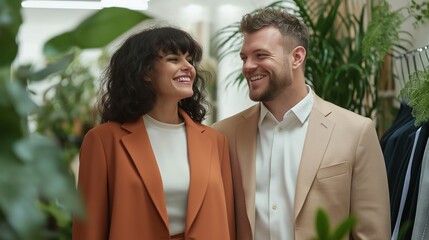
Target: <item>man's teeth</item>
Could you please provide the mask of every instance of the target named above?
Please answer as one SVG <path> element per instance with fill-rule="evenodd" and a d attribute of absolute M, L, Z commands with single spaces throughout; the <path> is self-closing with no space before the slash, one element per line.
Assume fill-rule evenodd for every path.
<path fill-rule="evenodd" d="M 176 80 L 176 81 L 181 82 L 190 82 L 191 81 L 189 77 L 181 77 L 177 79 Z"/>
<path fill-rule="evenodd" d="M 258 80 L 264 78 L 264 76 L 262 75 L 255 75 L 257 76 L 253 76 L 249 79 L 252 81 Z"/>

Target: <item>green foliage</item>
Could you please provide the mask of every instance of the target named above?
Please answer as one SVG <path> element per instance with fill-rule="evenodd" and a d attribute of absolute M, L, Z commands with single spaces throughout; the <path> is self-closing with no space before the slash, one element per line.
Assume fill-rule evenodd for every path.
<path fill-rule="evenodd" d="M 30 65 L 19 66 L 15 73 L 17 79 L 23 82 L 27 82 L 28 81 L 32 82 L 44 80 L 50 76 L 58 73 L 62 71 L 73 61 L 76 56 L 75 52 L 71 52 L 62 56 L 58 58 L 47 62 L 46 66 L 42 69 L 35 71 L 32 70 L 32 66 Z"/>
<path fill-rule="evenodd" d="M 0 68 L 0 110 L 2 117 L 0 121 L 0 193 L 0 239 L 44 239 L 44 228 L 47 217 L 35 204 L 42 199 L 57 199 L 63 202 L 63 206 L 69 212 L 79 214 L 81 210 L 72 179 L 58 158 L 60 154 L 60 149 L 52 140 L 37 134 L 29 134 L 27 126 L 27 114 L 36 111 L 36 106 L 29 97 L 24 84 L 11 78 L 11 65 L 18 51 L 18 45 L 15 40 L 21 23 L 20 2 L 12 0 L 8 1 L 0 0 L 0 32 L 0 49 L 2 53 Z"/>
<path fill-rule="evenodd" d="M 364 57 L 370 57 L 375 54 L 378 60 L 382 60 L 383 58 L 394 44 L 399 42 L 399 35 L 400 27 L 404 20 L 403 16 L 397 11 L 390 11 L 390 5 L 386 2 L 382 2 L 381 4 L 376 6 L 373 8 L 372 21 L 370 21 L 367 30 L 367 34 L 364 36 L 362 44 L 363 48 L 363 53 Z"/>
<path fill-rule="evenodd" d="M 414 0 L 412 0 L 408 10 L 410 15 L 415 18 L 416 21 L 413 23 L 414 27 L 416 27 L 427 22 L 429 19 L 429 1 L 424 1 L 421 3 L 420 4 L 418 3 Z"/>
<path fill-rule="evenodd" d="M 139 12 L 121 8 L 106 8 L 97 12 L 86 19 L 77 27 L 71 31 L 63 33 L 51 39 L 45 43 L 44 50 L 45 55 L 50 57 L 59 55 L 70 50 L 71 48 L 76 47 L 80 49 L 100 48 L 105 46 L 114 40 L 119 36 L 141 22 L 151 18 L 150 16 Z"/>
<path fill-rule="evenodd" d="M 74 74 L 85 73 L 84 67 L 67 66 L 71 63 L 75 63 L 75 53 L 68 51 L 76 46 L 84 48 L 103 46 L 136 24 L 151 17 L 134 11 L 122 9 L 108 9 L 89 18 L 75 30 L 71 31 L 74 39 L 52 40 L 45 47 L 50 55 L 49 63 L 43 69 L 33 69 L 32 65 L 20 66 L 12 69 L 12 64 L 18 51 L 17 34 L 22 23 L 20 1 L 12 0 L 0 0 L 0 115 L 0 180 L 0 239 L 9 240 L 20 239 L 24 240 L 53 239 L 70 239 L 70 230 L 71 216 L 83 216 L 84 212 L 81 201 L 75 187 L 74 177 L 70 173 L 69 167 L 62 159 L 67 149 L 62 146 L 56 137 L 50 137 L 30 132 L 28 126 L 29 115 L 44 119 L 40 114 L 48 112 L 39 111 L 45 107 L 49 109 L 49 104 L 41 108 L 33 102 L 28 91 L 28 83 L 42 80 L 53 74 L 57 74 L 65 81 L 58 84 L 55 92 L 61 98 L 67 98 L 68 103 L 77 99 L 87 99 L 86 92 L 77 93 L 79 84 L 88 86 L 77 80 L 81 78 L 94 83 L 93 79 L 85 75 L 78 77 Z M 82 117 L 84 114 L 69 107 L 70 117 Z M 75 90 L 74 95 L 70 96 L 64 93 L 68 90 Z M 52 114 L 57 110 L 51 103 Z M 97 35 L 88 34 L 94 31 Z M 98 24 L 105 24 L 99 28 Z M 66 86 L 63 90 L 59 86 Z M 56 121 L 56 117 L 49 120 Z M 86 40 L 89 44 L 85 45 Z"/>
<path fill-rule="evenodd" d="M 324 210 L 320 209 L 318 209 L 316 215 L 316 234 L 317 236 L 313 239 L 316 240 L 340 240 L 347 236 L 356 224 L 357 223 L 356 219 L 352 216 L 350 216 L 343 220 L 335 229 L 331 229 L 331 227 L 329 221 L 328 216 Z"/>
<path fill-rule="evenodd" d="M 404 87 L 401 90 L 400 94 L 400 98 L 405 99 L 410 107 L 412 107 L 412 115 L 416 118 L 415 123 L 416 126 L 420 126 L 424 122 L 429 120 L 429 70 L 427 69 L 423 71 L 417 71 L 413 73 L 410 77 L 409 81 L 406 82 Z"/>
<path fill-rule="evenodd" d="M 43 104 L 35 117 L 37 124 L 37 131 L 43 133 L 56 139 L 64 150 L 63 155 L 67 163 L 70 163 L 79 151 L 85 133 L 96 124 L 97 118 L 94 107 L 94 103 L 98 86 L 98 75 L 100 74 L 102 65 L 106 62 L 106 55 L 101 55 L 99 61 L 99 65 L 83 63 L 80 53 L 76 52 L 73 61 L 64 68 L 57 74 L 49 76 L 45 82 L 50 82 L 50 87 L 43 93 Z"/>
<path fill-rule="evenodd" d="M 10 64 L 14 60 L 16 55 L 18 51 L 18 46 L 15 40 L 17 34 L 20 26 L 22 22 L 22 18 L 20 12 L 16 10 L 20 8 L 20 1 L 12 0 L 0 0 L 0 51 L 1 55 L 0 60 L 0 67 L 6 66 Z"/>

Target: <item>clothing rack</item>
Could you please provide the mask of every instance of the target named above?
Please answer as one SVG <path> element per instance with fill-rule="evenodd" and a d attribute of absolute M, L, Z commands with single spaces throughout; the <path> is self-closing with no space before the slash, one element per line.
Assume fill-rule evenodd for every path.
<path fill-rule="evenodd" d="M 414 125 L 417 123 L 415 116 L 427 118 L 427 114 L 414 114 L 414 110 L 418 108 L 425 107 L 426 102 L 417 102 L 425 104 L 416 105 L 417 101 L 411 102 L 402 101 L 397 117 L 393 125 L 383 136 L 380 141 L 385 159 L 388 176 L 390 198 L 391 202 L 392 232 L 392 236 L 391 240 L 397 240 L 401 229 L 404 231 L 403 239 L 424 240 L 429 239 L 429 195 L 429 120 L 418 126 Z M 427 84 L 426 79 L 429 68 L 429 45 L 422 47 L 392 57 L 393 70 L 397 85 L 401 89 L 405 91 L 411 90 L 412 91 L 410 96 L 417 95 L 426 99 L 427 93 L 417 85 L 413 85 L 422 83 Z M 408 224 L 408 228 L 402 229 L 402 228 Z"/>
<path fill-rule="evenodd" d="M 429 66 L 429 44 L 404 53 L 396 55 L 393 55 L 393 68 L 396 79 L 400 79 L 399 84 L 403 86 L 404 83 L 408 81 L 411 74 L 418 71 L 424 71 L 428 70 Z"/>

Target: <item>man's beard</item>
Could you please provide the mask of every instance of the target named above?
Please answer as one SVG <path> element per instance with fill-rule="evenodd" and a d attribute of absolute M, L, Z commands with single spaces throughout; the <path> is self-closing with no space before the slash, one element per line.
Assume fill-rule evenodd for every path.
<path fill-rule="evenodd" d="M 283 84 L 279 84 L 279 81 L 274 81 L 271 79 L 269 79 L 269 81 L 268 88 L 259 94 L 257 95 L 252 95 L 252 92 L 253 91 L 249 90 L 249 98 L 254 101 L 265 102 L 273 100 L 278 94 L 280 92 L 280 88 L 281 88 Z M 250 85 L 249 88 L 250 90 Z"/>

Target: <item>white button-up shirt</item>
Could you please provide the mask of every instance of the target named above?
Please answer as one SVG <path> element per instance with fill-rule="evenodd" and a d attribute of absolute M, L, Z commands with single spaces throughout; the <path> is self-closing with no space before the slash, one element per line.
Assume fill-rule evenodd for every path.
<path fill-rule="evenodd" d="M 273 115 L 262 103 L 258 128 L 258 132 L 256 158 L 256 189 L 255 204 L 256 208 L 255 231 L 255 240 L 290 240 L 294 239 L 294 203 L 297 175 L 301 159 L 303 147 L 308 126 L 308 120 L 313 104 L 313 96 L 311 88 L 307 86 L 308 92 L 307 96 L 287 112 L 285 114 L 282 121 L 278 122 Z"/>

